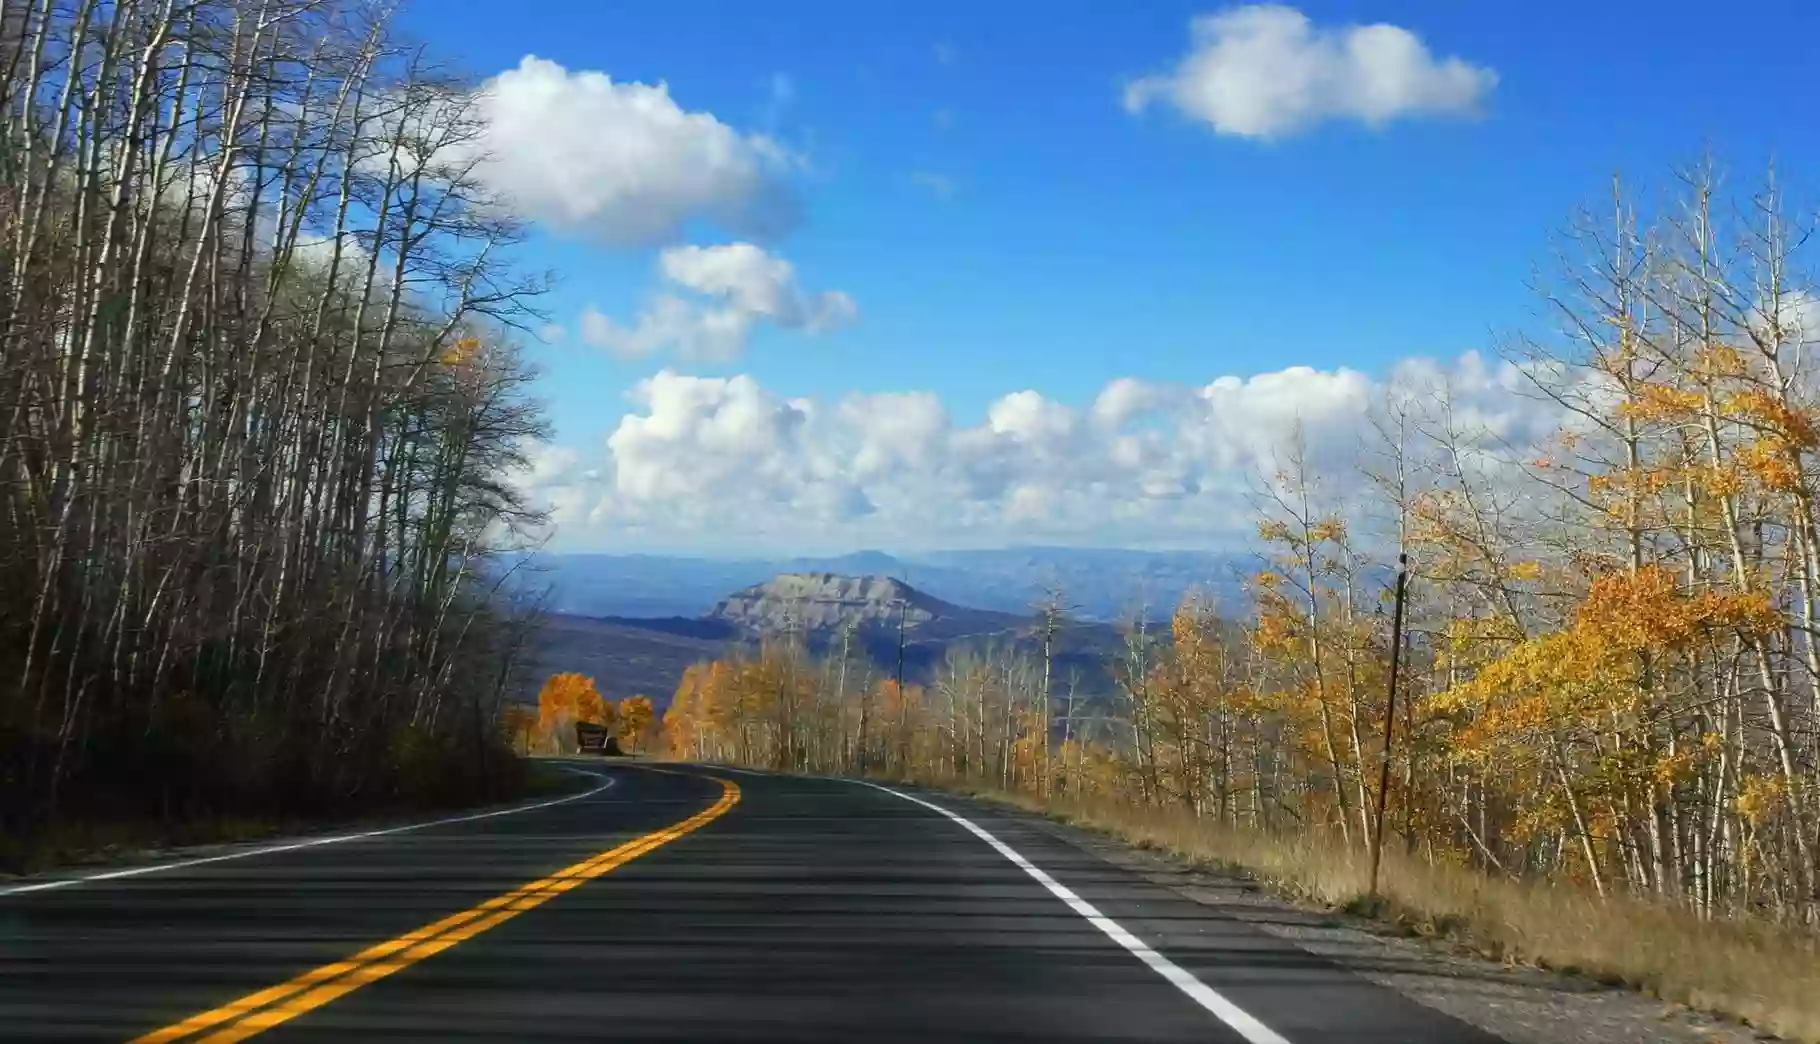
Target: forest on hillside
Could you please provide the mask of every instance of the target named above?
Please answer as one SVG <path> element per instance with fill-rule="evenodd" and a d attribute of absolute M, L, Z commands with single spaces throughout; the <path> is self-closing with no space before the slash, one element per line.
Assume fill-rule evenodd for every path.
<path fill-rule="evenodd" d="M 1322 833 L 1356 848 L 1377 840 L 1431 863 L 1469 866 L 1498 877 L 1576 882 L 1593 894 L 1647 896 L 1711 917 L 1760 916 L 1811 926 L 1820 916 L 1820 514 L 1820 389 L 1810 351 L 1820 339 L 1820 309 L 1801 257 L 1812 223 L 1769 182 L 1753 193 L 1724 192 L 1711 166 L 1678 175 L 1673 192 L 1645 206 L 1616 191 L 1609 209 L 1574 220 L 1562 237 L 1560 271 L 1537 286 L 1551 329 L 1503 346 L 1513 379 L 1555 419 L 1542 449 L 1499 438 L 1443 384 L 1410 376 L 1390 382 L 1373 408 L 1375 435 L 1347 471 L 1314 465 L 1304 445 L 1287 445 L 1259 503 L 1256 531 L 1269 564 L 1249 579 L 1249 610 L 1229 619 L 1190 599 L 1165 620 L 1129 620 L 1114 701 L 1087 715 L 1040 651 L 956 650 L 929 684 L 911 685 L 838 655 L 817 658 L 788 643 L 696 667 L 682 681 L 663 722 L 674 755 L 788 769 L 979 784 L 1037 795 L 1098 794 L 1143 807 L 1172 807 L 1238 830 Z M 1383 576 L 1408 554 L 1407 621 L 1394 720 L 1387 720 L 1394 615 Z"/>
<path fill-rule="evenodd" d="M 349 0 L 49 0 L 0 8 L 0 637 L 0 832 L 15 837 L 72 818 L 260 815 L 472 798 L 511 786 L 516 767 L 498 727 L 499 691 L 525 631 L 522 613 L 493 596 L 485 564 L 527 516 L 507 476 L 542 425 L 513 342 L 541 285 L 512 267 L 519 230 L 476 182 L 474 85 L 441 69 L 387 27 L 383 7 Z"/>

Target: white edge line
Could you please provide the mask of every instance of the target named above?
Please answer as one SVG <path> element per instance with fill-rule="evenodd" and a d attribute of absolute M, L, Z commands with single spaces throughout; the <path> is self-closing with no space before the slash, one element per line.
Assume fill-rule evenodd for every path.
<path fill-rule="evenodd" d="M 929 809 L 957 823 L 982 840 L 1037 881 L 1074 911 L 1252 1044 L 1290 1044 L 1287 1040 L 1231 1001 L 1155 950 L 1006 844 L 968 819 L 940 806 L 905 793 L 864 780 L 851 780 Z"/>
<path fill-rule="evenodd" d="M 16 895 L 70 887 L 83 884 L 116 880 L 202 865 L 403 833 L 430 827 L 473 821 L 537 810 L 584 799 L 600 793 L 615 785 L 617 778 L 560 765 L 566 771 L 601 779 L 602 783 L 591 790 L 535 803 L 356 833 L 312 838 L 225 854 L 81 875 L 0 888 L 0 898 Z"/>

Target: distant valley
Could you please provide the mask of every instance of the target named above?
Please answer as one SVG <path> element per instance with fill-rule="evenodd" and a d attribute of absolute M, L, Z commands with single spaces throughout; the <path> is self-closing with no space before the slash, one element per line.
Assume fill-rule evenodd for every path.
<path fill-rule="evenodd" d="M 531 699 L 544 678 L 560 670 L 589 674 L 608 699 L 648 695 L 661 707 L 667 703 L 688 665 L 756 647 L 765 639 L 796 635 L 815 654 L 831 654 L 845 641 L 856 661 L 886 674 L 896 671 L 900 616 L 906 680 L 927 681 L 952 648 L 1014 645 L 1033 653 L 1041 648 L 1042 616 L 1031 610 L 1012 612 L 958 605 L 890 576 L 813 571 L 783 573 L 718 597 L 703 613 L 645 617 L 552 611 L 545 622 L 538 653 L 526 663 L 516 687 L 520 698 Z M 1054 640 L 1057 691 L 1074 681 L 1083 697 L 1109 690 L 1106 659 L 1119 648 L 1120 638 L 1113 625 L 1076 616 L 1062 618 Z"/>
<path fill-rule="evenodd" d="M 538 554 L 528 564 L 521 582 L 530 588 L 549 588 L 551 612 L 596 617 L 697 617 L 709 614 L 728 593 L 789 573 L 825 573 L 896 578 L 932 598 L 977 610 L 1027 615 L 1049 587 L 1058 589 L 1080 619 L 1114 623 L 1144 606 L 1152 617 L 1166 615 L 1190 592 L 1199 589 L 1227 608 L 1244 601 L 1243 580 L 1261 565 L 1256 556 L 1240 553 L 1039 547 L 1016 547 L 997 550 L 958 550 L 895 555 L 873 550 L 832 557 L 718 559 L 652 555 L 582 554 Z"/>

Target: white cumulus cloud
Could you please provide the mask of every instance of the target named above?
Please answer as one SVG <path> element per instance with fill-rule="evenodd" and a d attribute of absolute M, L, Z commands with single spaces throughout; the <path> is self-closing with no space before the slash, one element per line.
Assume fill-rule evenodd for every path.
<path fill-rule="evenodd" d="M 1753 307 L 1750 325 L 1756 336 L 1772 340 L 1778 338 L 1786 345 L 1808 345 L 1820 343 L 1820 295 L 1801 289 L 1790 289 L 1779 294 L 1772 300 L 1762 299 Z"/>
<path fill-rule="evenodd" d="M 852 298 L 838 290 L 807 294 L 799 288 L 792 264 L 748 242 L 705 247 L 683 246 L 666 249 L 659 257 L 659 271 L 669 289 L 655 296 L 629 327 L 589 307 L 579 320 L 582 340 L 624 358 L 639 358 L 670 349 L 686 359 L 721 362 L 739 355 L 754 327 L 763 320 L 783 329 L 815 334 L 828 332 L 857 319 L 858 309 Z"/>
<path fill-rule="evenodd" d="M 1227 135 L 1265 139 L 1288 136 L 1329 120 L 1357 120 L 1375 127 L 1405 116 L 1473 114 L 1498 81 L 1495 71 L 1455 57 L 1437 59 L 1417 35 L 1404 28 L 1387 24 L 1317 27 L 1297 9 L 1276 3 L 1233 7 L 1191 20 L 1191 51 L 1170 71 L 1137 79 L 1125 87 L 1124 104 L 1133 114 L 1161 101 Z"/>
<path fill-rule="evenodd" d="M 706 112 L 684 110 L 671 96 L 667 85 L 615 81 L 603 71 L 573 71 L 546 59 L 526 55 L 517 66 L 488 80 L 478 100 L 483 125 L 481 178 L 516 211 L 560 233 L 584 234 L 613 245 L 641 245 L 673 240 L 691 219 L 708 218 L 737 234 L 764 238 L 780 234 L 796 220 L 795 202 L 783 179 L 800 161 L 778 143 L 762 134 L 743 134 Z"/>
<path fill-rule="evenodd" d="M 1524 452 L 1560 428 L 1560 409 L 1530 394 L 1517 367 L 1470 354 L 1448 362 L 1408 360 L 1386 377 L 1302 367 L 1193 385 L 1120 378 L 1082 408 L 1025 389 L 994 399 L 978 423 L 959 423 L 936 395 L 927 392 L 853 393 L 830 402 L 784 397 L 747 376 L 708 378 L 663 371 L 637 385 L 628 411 L 602 445 L 573 454 L 540 453 L 536 486 L 566 546 L 636 546 L 656 534 L 671 547 L 819 545 L 828 547 L 1005 544 L 1047 541 L 1140 544 L 1241 542 L 1255 516 L 1250 498 L 1258 482 L 1283 468 L 1299 431 L 1313 473 L 1341 499 L 1361 493 L 1360 455 L 1374 438 L 1371 418 L 1393 386 L 1420 401 L 1447 387 L 1454 420 L 1486 456 Z"/>

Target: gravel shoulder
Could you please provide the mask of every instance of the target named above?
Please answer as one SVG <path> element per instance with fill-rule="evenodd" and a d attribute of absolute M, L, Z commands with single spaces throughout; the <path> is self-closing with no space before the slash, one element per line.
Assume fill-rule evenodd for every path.
<path fill-rule="evenodd" d="M 1194 901 L 1213 906 L 1419 1002 L 1516 1044 L 1739 1044 L 1780 1039 L 1624 988 L 1532 967 L 1497 963 L 1454 949 L 1444 942 L 1412 937 L 1362 917 L 1291 904 L 1256 883 L 1196 868 L 1157 852 L 1140 849 L 1102 835 L 994 804 L 995 813 L 1020 815 L 1041 830 Z"/>

